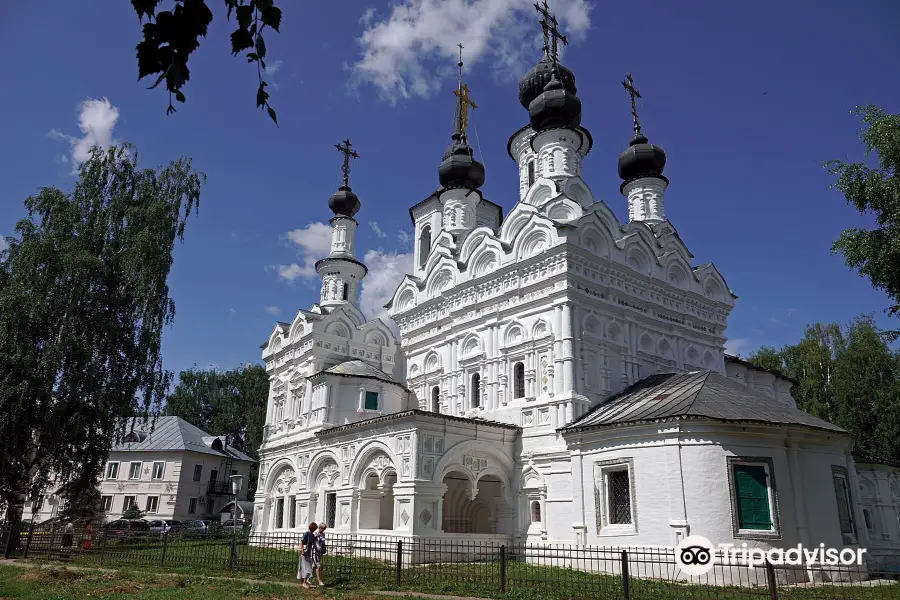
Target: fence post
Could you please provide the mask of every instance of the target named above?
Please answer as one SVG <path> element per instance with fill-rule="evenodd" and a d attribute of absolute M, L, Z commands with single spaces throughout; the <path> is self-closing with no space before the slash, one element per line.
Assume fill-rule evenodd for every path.
<path fill-rule="evenodd" d="M 30 524 L 25 546 L 23 554 L 23 559 L 27 559 L 29 552 L 33 536 L 34 523 L 33 520 Z"/>
<path fill-rule="evenodd" d="M 397 541 L 396 550 L 397 553 L 396 558 L 396 578 L 395 583 L 397 587 L 401 587 L 402 561 L 402 548 L 403 544 L 401 539 Z"/>
<path fill-rule="evenodd" d="M 163 534 L 162 547 L 160 561 L 160 566 L 163 566 L 165 561 L 167 550 L 167 545 L 168 529 L 165 524 L 163 525 L 164 529 Z"/>
<path fill-rule="evenodd" d="M 235 565 L 236 553 L 236 526 L 232 520 L 232 533 L 230 545 L 229 570 L 233 570 Z"/>
<path fill-rule="evenodd" d="M 101 539 L 100 537 L 101 544 L 100 563 L 101 567 L 104 563 L 105 549 L 109 532 L 109 530 L 105 528 L 101 530 Z"/>
<path fill-rule="evenodd" d="M 774 567 L 768 559 L 766 561 L 766 566 L 767 580 L 770 600 L 777 600 L 778 598 L 777 584 Z"/>
<path fill-rule="evenodd" d="M 628 558 L 627 550 L 622 550 L 621 555 L 621 574 L 624 600 L 630 600 L 630 588 Z"/>
<path fill-rule="evenodd" d="M 501 544 L 500 549 L 500 592 L 505 594 L 507 586 L 507 567 L 506 546 Z"/>

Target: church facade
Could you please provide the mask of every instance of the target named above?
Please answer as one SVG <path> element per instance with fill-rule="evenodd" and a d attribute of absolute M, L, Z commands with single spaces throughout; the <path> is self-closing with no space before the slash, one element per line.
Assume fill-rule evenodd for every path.
<path fill-rule="evenodd" d="M 275 326 L 262 350 L 271 386 L 253 525 L 255 532 L 304 531 L 309 521 L 324 521 L 338 533 L 587 545 L 672 547 L 689 534 L 703 535 L 716 543 L 779 547 L 809 546 L 868 547 L 870 540 L 858 499 L 860 486 L 848 433 L 797 409 L 788 379 L 725 354 L 725 329 L 736 298 L 713 263 L 697 264 L 665 212 L 665 153 L 640 131 L 630 75 L 624 84 L 632 96 L 634 135 L 617 163 L 628 221 L 621 224 L 606 203 L 596 198 L 581 176 L 593 139 L 584 126 L 573 72 L 557 61 L 555 20 L 546 15 L 544 57 L 519 82 L 519 99 L 529 122 L 511 136 L 506 147 L 519 168 L 519 198 L 508 214 L 481 193 L 486 173 L 466 141 L 468 89 L 459 82 L 455 133 L 439 167 L 439 187 L 409 210 L 415 229 L 414 268 L 403 277 L 387 308 L 401 331 L 399 343 L 381 320 L 367 321 L 356 306 L 357 289 L 367 270 L 354 254 L 355 214 L 361 206 L 347 181 L 351 147 L 343 144 L 345 183 L 328 203 L 334 212 L 332 252 L 315 265 L 323 280 L 320 303 Z M 889 534 L 900 541 L 896 523 Z"/>

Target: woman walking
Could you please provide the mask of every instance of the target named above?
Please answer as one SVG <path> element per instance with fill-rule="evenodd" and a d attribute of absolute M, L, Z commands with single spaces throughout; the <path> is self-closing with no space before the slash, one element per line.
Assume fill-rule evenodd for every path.
<path fill-rule="evenodd" d="M 324 586 L 321 575 L 322 565 L 322 558 L 327 552 L 325 537 L 325 531 L 328 525 L 324 523 L 320 523 L 317 530 L 314 535 L 315 537 L 315 543 L 318 556 L 318 560 L 316 565 L 314 568 L 314 572 L 317 578 L 317 582 L 319 586 Z"/>
<path fill-rule="evenodd" d="M 298 568 L 297 577 L 305 589 L 310 587 L 309 580 L 313 574 L 314 570 L 317 570 L 319 565 L 319 555 L 315 536 L 318 526 L 315 522 L 309 524 L 308 531 L 303 534 L 300 545 L 298 549 L 300 554 Z"/>

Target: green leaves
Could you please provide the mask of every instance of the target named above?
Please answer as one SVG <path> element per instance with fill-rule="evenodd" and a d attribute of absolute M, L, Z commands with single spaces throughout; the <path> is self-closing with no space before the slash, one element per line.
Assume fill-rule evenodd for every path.
<path fill-rule="evenodd" d="M 156 75 L 156 80 L 148 89 L 156 89 L 164 80 L 170 96 L 166 114 L 176 112 L 171 97 L 182 103 L 186 101 L 182 89 L 190 79 L 188 64 L 191 55 L 199 46 L 201 37 L 205 37 L 213 16 L 205 0 L 174 0 L 174 10 L 156 13 L 159 0 L 132 0 L 132 5 L 140 20 L 149 19 L 142 27 L 143 38 L 136 46 L 138 66 L 138 79 Z M 272 0 L 224 0 L 227 11 L 226 16 L 229 20 L 234 14 L 237 27 L 230 35 L 231 51 L 234 56 L 248 50 L 252 51 L 246 54 L 249 63 L 256 63 L 259 82 L 263 83 L 262 71 L 265 67 L 266 47 L 263 32 L 267 26 L 278 33 L 281 24 L 282 14 Z M 277 126 L 276 114 L 267 101 L 257 106 L 265 109 Z"/>
<path fill-rule="evenodd" d="M 869 279 L 874 288 L 884 291 L 893 303 L 887 310 L 892 315 L 900 315 L 900 221 L 900 115 L 890 115 L 874 105 L 866 105 L 851 112 L 860 117 L 863 125 L 860 135 L 867 155 L 876 154 L 876 166 L 863 162 L 827 161 L 824 166 L 836 179 L 832 187 L 838 189 L 859 213 L 873 216 L 876 224 L 874 230 L 846 229 L 832 245 L 832 252 L 842 254 L 847 265 Z M 900 331 L 895 331 L 891 334 L 896 338 Z"/>
<path fill-rule="evenodd" d="M 95 147 L 89 159 L 81 165 L 77 182 L 70 193 L 47 187 L 24 202 L 29 216 L 16 225 L 16 237 L 0 267 L 0 439 L 4 440 L 0 463 L 0 501 L 13 508 L 29 488 L 38 488 L 51 472 L 67 490 L 86 490 L 98 482 L 111 443 L 123 433 L 121 418 L 158 412 L 172 376 L 162 367 L 161 329 L 173 321 L 175 310 L 166 285 L 176 238 L 182 240 L 186 221 L 198 205 L 202 176 L 192 171 L 190 161 L 184 158 L 160 169 L 139 169 L 135 149 L 124 145 L 104 152 Z"/>

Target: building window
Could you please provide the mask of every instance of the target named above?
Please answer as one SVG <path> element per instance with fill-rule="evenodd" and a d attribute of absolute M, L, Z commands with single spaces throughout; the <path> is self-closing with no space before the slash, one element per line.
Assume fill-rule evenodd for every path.
<path fill-rule="evenodd" d="M 209 481 L 212 482 L 216 482 L 218 478 L 218 470 L 216 469 L 211 469 L 210 474 Z"/>
<path fill-rule="evenodd" d="M 334 527 L 336 514 L 336 493 L 330 492 L 332 493 L 326 493 L 326 501 L 325 524 L 331 527 Z"/>
<path fill-rule="evenodd" d="M 527 165 L 527 169 L 528 183 L 529 188 L 534 185 L 535 179 L 535 162 L 533 159 L 528 161 Z"/>
<path fill-rule="evenodd" d="M 433 386 L 431 393 L 431 408 L 432 412 L 436 413 L 440 413 L 440 392 L 438 386 Z"/>
<path fill-rule="evenodd" d="M 197 506 L 197 498 L 195 497 L 193 498 L 189 498 L 189 502 L 188 511 L 189 514 L 196 514 Z"/>
<path fill-rule="evenodd" d="M 525 398 L 525 370 L 523 362 L 517 362 L 514 366 L 513 370 L 514 382 L 514 398 Z"/>
<path fill-rule="evenodd" d="M 296 528 L 296 496 L 289 496 L 289 528 Z"/>
<path fill-rule="evenodd" d="M 607 507 L 610 525 L 628 525 L 632 524 L 631 490 L 630 483 L 629 472 L 627 468 L 615 470 L 611 470 L 606 473 L 607 503 Z"/>
<path fill-rule="evenodd" d="M 131 462 L 129 470 L 129 480 L 139 480 L 141 475 L 141 470 L 142 462 Z"/>
<path fill-rule="evenodd" d="M 158 509 L 159 496 L 148 496 L 146 500 L 146 508 L 145 512 L 149 514 L 153 514 L 157 513 Z"/>
<path fill-rule="evenodd" d="M 123 512 L 135 507 L 136 505 L 136 496 L 124 496 Z"/>
<path fill-rule="evenodd" d="M 111 462 L 107 464 L 106 475 L 106 479 L 110 480 L 114 480 L 118 478 L 119 462 Z"/>
<path fill-rule="evenodd" d="M 101 509 L 105 514 L 111 511 L 113 496 L 101 496 Z"/>
<path fill-rule="evenodd" d="M 541 510 L 540 501 L 534 500 L 531 504 L 531 519 L 532 523 L 539 523 L 542 521 L 541 514 Z"/>
<path fill-rule="evenodd" d="M 471 377 L 471 390 L 470 394 L 471 400 L 471 404 L 472 408 L 476 408 L 480 407 L 480 373 L 474 373 Z"/>
<path fill-rule="evenodd" d="M 733 533 L 736 537 L 751 538 L 771 538 L 780 536 L 778 521 L 774 472 L 774 466 L 771 458 L 766 457 L 760 458 L 728 457 L 728 473 L 732 504 Z"/>
<path fill-rule="evenodd" d="M 161 480 L 164 475 L 164 470 L 165 462 L 154 462 L 153 465 L 152 479 L 157 480 Z"/>
<path fill-rule="evenodd" d="M 423 268 L 430 253 L 431 245 L 431 227 L 427 225 L 423 227 L 419 242 L 419 264 L 420 268 Z"/>
<path fill-rule="evenodd" d="M 379 409 L 378 404 L 378 399 L 379 395 L 378 392 L 366 391 L 365 394 L 364 405 L 364 409 L 367 410 L 377 411 Z"/>
<path fill-rule="evenodd" d="M 852 512 L 852 499 L 848 480 L 847 471 L 841 467 L 832 466 L 833 480 L 837 503 L 838 517 L 843 538 L 844 543 L 851 544 L 856 543 L 856 527 Z"/>
<path fill-rule="evenodd" d="M 348 285 L 349 284 L 345 283 L 343 284 L 342 299 L 346 301 L 348 297 Z"/>
<path fill-rule="evenodd" d="M 284 498 L 278 498 L 276 501 L 276 520 L 275 527 L 279 529 L 284 528 Z"/>
<path fill-rule="evenodd" d="M 194 482 L 198 482 L 201 481 L 202 473 L 202 465 L 195 465 L 194 467 L 193 480 Z"/>
<path fill-rule="evenodd" d="M 863 514 L 865 522 L 866 528 L 870 533 L 874 533 L 874 527 L 869 509 L 863 509 Z"/>

